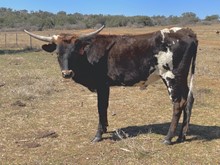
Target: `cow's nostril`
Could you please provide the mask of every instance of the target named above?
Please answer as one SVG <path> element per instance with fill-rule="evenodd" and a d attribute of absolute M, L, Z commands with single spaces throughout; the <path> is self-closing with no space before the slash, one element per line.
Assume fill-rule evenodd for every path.
<path fill-rule="evenodd" d="M 73 71 L 71 70 L 63 70 L 62 73 L 63 78 L 71 78 L 73 75 Z"/>

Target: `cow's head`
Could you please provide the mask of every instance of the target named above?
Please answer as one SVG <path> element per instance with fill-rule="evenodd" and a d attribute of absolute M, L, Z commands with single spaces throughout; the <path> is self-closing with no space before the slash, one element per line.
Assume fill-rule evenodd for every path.
<path fill-rule="evenodd" d="M 75 59 L 77 58 L 84 54 L 84 50 L 87 44 L 86 40 L 87 41 L 89 40 L 98 34 L 104 27 L 104 24 L 102 27 L 95 31 L 90 33 L 78 36 L 73 34 L 74 35 L 66 34 L 54 35 L 50 37 L 42 36 L 34 34 L 25 30 L 23 31 L 26 33 L 36 39 L 46 42 L 48 42 L 48 44 L 46 44 L 42 45 L 42 49 L 48 52 L 56 52 L 58 56 L 58 61 L 61 69 L 62 75 L 65 78 L 70 78 L 74 76 L 74 71 L 71 69 L 74 67 L 70 66 L 74 63 L 74 57 Z"/>

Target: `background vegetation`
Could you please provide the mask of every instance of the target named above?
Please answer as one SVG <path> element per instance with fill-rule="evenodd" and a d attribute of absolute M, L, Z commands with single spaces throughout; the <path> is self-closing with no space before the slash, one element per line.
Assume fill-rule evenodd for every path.
<path fill-rule="evenodd" d="M 188 12 L 184 13 L 180 16 L 174 16 L 172 15 L 167 17 L 162 15 L 154 16 L 151 17 L 147 16 L 129 16 L 129 17 L 121 15 L 101 15 L 103 14 L 95 15 L 85 15 L 78 13 L 69 14 L 63 11 L 58 12 L 56 14 L 44 11 L 32 11 L 30 12 L 26 10 L 19 10 L 19 11 L 8 8 L 0 8 L 0 31 L 15 31 L 26 29 L 37 30 L 41 31 L 47 29 L 79 29 L 92 28 L 101 25 L 99 24 L 104 24 L 108 27 L 125 27 L 123 26 L 132 27 L 159 26 L 174 25 L 181 25 L 181 26 L 190 24 L 207 24 L 209 25 L 213 23 L 220 23 L 219 15 L 213 15 L 207 16 L 203 20 L 197 17 L 196 13 Z"/>

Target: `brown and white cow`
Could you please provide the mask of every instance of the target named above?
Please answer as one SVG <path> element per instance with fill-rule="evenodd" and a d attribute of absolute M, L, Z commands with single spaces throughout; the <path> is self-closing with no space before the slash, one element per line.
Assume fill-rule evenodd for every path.
<path fill-rule="evenodd" d="M 187 28 L 174 27 L 165 29 L 151 33 L 138 35 L 102 35 L 98 34 L 104 27 L 103 25 L 101 28 L 91 33 L 82 36 L 78 36 L 73 34 L 62 34 L 49 37 L 42 36 L 31 33 L 25 30 L 26 33 L 35 38 L 49 43 L 42 46 L 45 51 L 50 52 L 56 51 L 58 55 L 58 61 L 64 78 L 71 78 L 76 82 L 85 86 L 92 91 L 97 91 L 99 122 L 97 132 L 92 142 L 102 141 L 102 134 L 107 132 L 108 121 L 107 118 L 107 112 L 109 97 L 109 90 L 110 86 L 132 86 L 138 84 L 143 88 L 147 87 L 151 83 L 161 78 L 167 87 L 171 99 L 173 104 L 173 112 L 171 124 L 167 134 L 164 140 L 164 144 L 171 144 L 171 139 L 175 136 L 175 132 L 182 112 L 183 112 L 183 121 L 181 130 L 177 141 L 180 142 L 184 141 L 188 129 L 191 112 L 194 100 L 192 91 L 193 85 L 193 77 L 195 69 L 195 63 L 198 43 L 197 38 L 194 32 Z M 189 88 L 187 78 L 190 71 Z"/>

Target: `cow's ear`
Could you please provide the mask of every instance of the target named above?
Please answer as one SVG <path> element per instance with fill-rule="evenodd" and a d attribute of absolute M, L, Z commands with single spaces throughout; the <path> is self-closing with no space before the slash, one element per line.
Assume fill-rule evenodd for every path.
<path fill-rule="evenodd" d="M 48 52 L 52 52 L 56 50 L 56 44 L 54 43 L 49 43 L 51 44 L 46 44 L 42 45 L 42 49 Z"/>
<path fill-rule="evenodd" d="M 102 58 L 107 55 L 112 48 L 115 44 L 115 41 L 110 42 L 112 43 L 105 43 L 107 44 L 99 43 L 95 43 L 94 45 L 90 46 L 90 47 L 86 52 L 88 61 L 92 64 L 98 63 L 100 60 Z"/>
<path fill-rule="evenodd" d="M 101 58 L 105 55 L 105 51 L 104 46 L 102 47 L 96 46 L 93 46 L 89 47 L 86 51 L 88 61 L 92 64 L 98 63 Z"/>

